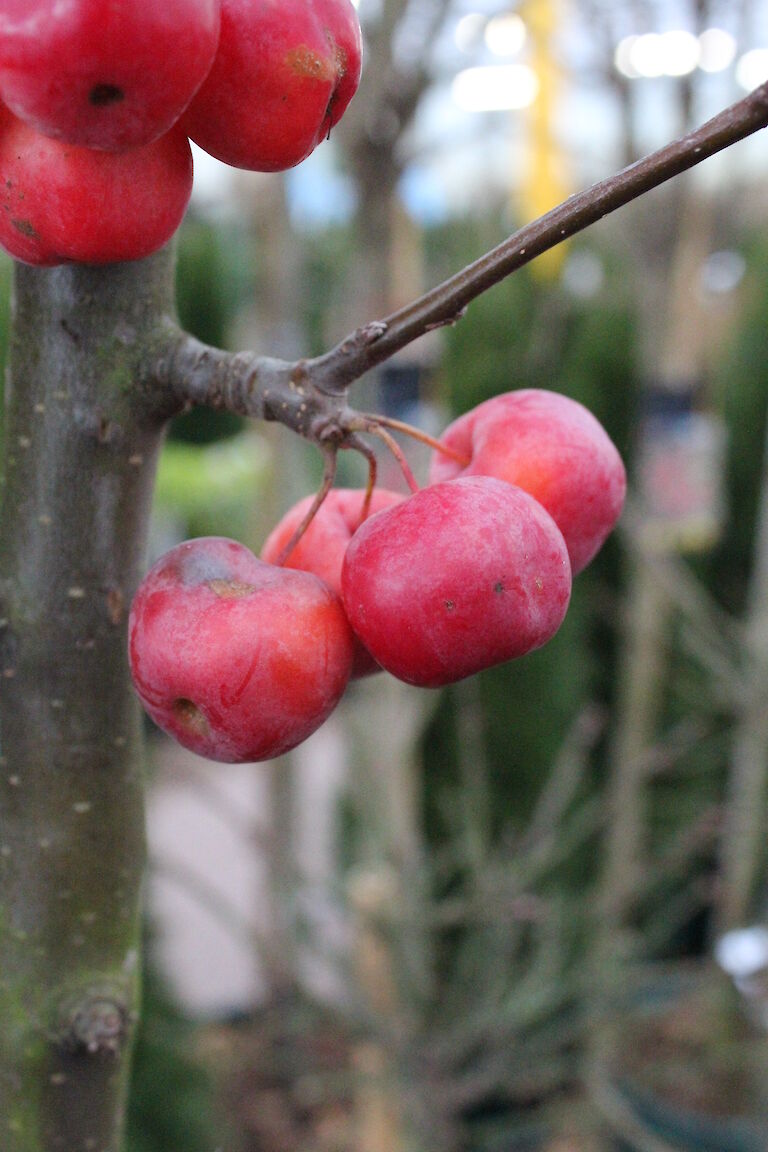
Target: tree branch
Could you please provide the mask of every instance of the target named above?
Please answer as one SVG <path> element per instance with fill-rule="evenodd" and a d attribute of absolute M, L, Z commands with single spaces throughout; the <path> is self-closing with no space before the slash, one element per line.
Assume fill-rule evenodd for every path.
<path fill-rule="evenodd" d="M 455 323 L 473 299 L 543 253 L 640 196 L 768 125 L 768 85 L 764 85 L 685 136 L 574 196 L 519 231 L 466 268 L 380 322 L 384 331 L 376 341 L 356 347 L 349 337 L 327 353 L 308 363 L 308 370 L 314 383 L 329 391 L 337 391 L 435 327 Z"/>
<path fill-rule="evenodd" d="M 382 320 L 368 322 L 321 356 L 292 363 L 246 353 L 231 354 L 205 345 L 177 330 L 166 353 L 160 382 L 171 388 L 179 407 L 202 403 L 262 419 L 276 420 L 316 443 L 355 448 L 360 415 L 346 405 L 349 386 L 359 377 L 434 328 L 455 323 L 471 301 L 538 256 L 628 203 L 768 125 L 768 87 L 766 83 L 697 129 L 608 178 L 575 195 L 520 230 L 461 271 Z"/>
<path fill-rule="evenodd" d="M 231 353 L 205 344 L 172 325 L 169 339 L 158 357 L 156 415 L 159 420 L 195 405 L 205 405 L 234 412 L 248 417 L 280 422 L 298 434 L 319 444 L 340 447 L 357 447 L 361 415 L 347 406 L 347 386 L 336 388 L 332 379 L 325 382 L 313 380 L 310 360 L 285 361 L 248 352 Z M 352 355 L 377 339 L 384 328 L 375 322 L 359 329 L 341 345 Z"/>

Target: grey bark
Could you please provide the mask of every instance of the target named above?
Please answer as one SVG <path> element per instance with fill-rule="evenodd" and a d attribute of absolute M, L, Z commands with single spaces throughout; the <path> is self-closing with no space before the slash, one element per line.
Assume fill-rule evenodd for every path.
<path fill-rule="evenodd" d="M 0 543 L 0 1142 L 4 1152 L 115 1152 L 119 1147 L 132 1036 L 137 1015 L 140 899 L 145 854 L 140 716 L 129 683 L 125 641 L 127 612 L 143 561 L 153 478 L 164 425 L 150 366 L 166 339 L 173 286 L 173 255 L 167 250 L 146 261 L 105 268 L 69 266 L 43 270 L 20 266 L 16 269 L 14 333 L 7 386 Z"/>

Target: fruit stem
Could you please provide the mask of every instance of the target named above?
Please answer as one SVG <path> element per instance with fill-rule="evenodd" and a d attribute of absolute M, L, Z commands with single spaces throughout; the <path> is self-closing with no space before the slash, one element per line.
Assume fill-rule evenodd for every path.
<path fill-rule="evenodd" d="M 368 518 L 374 490 L 376 485 L 378 469 L 378 463 L 375 454 L 367 444 L 356 438 L 355 447 L 366 459 L 368 463 L 368 475 L 365 493 L 356 529 Z"/>
<path fill-rule="evenodd" d="M 464 468 L 470 464 L 470 457 L 451 449 L 434 437 L 410 424 L 396 419 L 378 414 L 365 414 L 365 418 L 373 423 L 379 424 L 400 432 L 428 446 L 453 460 Z"/>
<path fill-rule="evenodd" d="M 366 421 L 366 430 L 380 438 L 387 446 L 395 458 L 412 493 L 419 493 L 420 487 L 399 445 L 386 429 L 379 424 L 376 419 Z"/>
<path fill-rule="evenodd" d="M 310 507 L 300 523 L 273 563 L 277 566 L 283 566 L 306 532 L 326 498 L 333 485 L 336 473 L 337 461 L 336 447 L 326 446 L 324 450 L 325 462 L 321 485 Z"/>

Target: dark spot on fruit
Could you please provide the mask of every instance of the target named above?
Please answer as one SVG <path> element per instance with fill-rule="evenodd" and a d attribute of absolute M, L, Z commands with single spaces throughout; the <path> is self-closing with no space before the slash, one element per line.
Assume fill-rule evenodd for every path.
<path fill-rule="evenodd" d="M 29 220 L 12 219 L 11 223 L 14 228 L 23 235 L 32 238 L 39 238 L 39 234 Z"/>
<path fill-rule="evenodd" d="M 202 711 L 190 699 L 180 698 L 173 703 L 173 713 L 178 722 L 185 728 L 192 733 L 206 737 L 210 731 L 208 722 Z"/>
<path fill-rule="evenodd" d="M 212 579 L 206 582 L 208 587 L 218 596 L 224 598 L 240 598 L 249 595 L 253 590 L 253 585 L 241 581 L 224 579 Z"/>
<path fill-rule="evenodd" d="M 95 85 L 91 90 L 89 94 L 89 102 L 96 107 L 104 107 L 124 100 L 124 93 L 122 89 L 112 84 L 105 83 Z"/>
<path fill-rule="evenodd" d="M 498 595 L 503 593 L 505 590 L 503 582 L 499 581 L 494 586 L 494 593 Z"/>
<path fill-rule="evenodd" d="M 445 609 L 452 612 L 455 608 L 455 601 L 451 600 L 446 600 L 444 603 Z"/>

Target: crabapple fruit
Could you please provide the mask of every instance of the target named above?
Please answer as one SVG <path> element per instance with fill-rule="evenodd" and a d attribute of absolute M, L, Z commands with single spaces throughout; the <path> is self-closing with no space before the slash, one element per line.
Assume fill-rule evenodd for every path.
<path fill-rule="evenodd" d="M 168 241 L 182 220 L 191 192 L 193 176 L 192 158 L 188 140 L 180 128 L 175 128 L 156 141 L 127 153 L 110 153 L 63 143 L 45 136 L 0 106 L 0 245 L 15 258 L 27 263 L 47 266 L 70 262 L 100 264 L 139 259 L 152 253 Z"/>
<path fill-rule="evenodd" d="M 44 133 L 63 141 L 93 148 L 122 151 L 148 144 L 171 129 L 204 79 L 214 59 L 219 34 L 220 0 L 164 0 L 160 3 L 126 3 L 115 0 L 0 0 L 0 97 L 15 114 Z"/>
<path fill-rule="evenodd" d="M 567 609 L 571 586 L 571 570 L 564 538 L 548 513 L 529 494 L 501 480 L 479 476 L 438 483 L 369 518 L 355 533 L 346 551 L 342 574 L 342 596 L 351 626 L 380 665 L 404 682 L 433 688 L 459 680 L 482 669 L 522 655 L 544 644 L 558 630 Z"/>
<path fill-rule="evenodd" d="M 626 489 L 626 474 L 620 455 L 599 421 L 581 404 L 563 395 L 546 390 L 524 389 L 495 396 L 452 422 L 439 439 L 442 444 L 469 461 L 465 466 L 435 451 L 430 468 L 430 481 L 439 482 L 460 476 L 487 475 L 502 479 L 527 491 L 547 509 L 565 537 L 574 576 L 590 562 L 614 527 L 622 510 Z"/>
<path fill-rule="evenodd" d="M 338 594 L 341 590 L 341 573 L 345 553 L 351 538 L 361 524 L 365 495 L 362 490 L 337 488 L 329 492 L 304 534 L 284 562 L 285 566 L 311 572 L 321 578 Z M 310 508 L 315 497 L 308 496 L 297 503 L 287 512 L 270 534 L 261 551 L 261 557 L 265 562 L 276 563 Z M 357 678 L 381 670 L 360 641 L 356 641 L 352 678 Z M 375 488 L 372 494 L 368 515 L 403 501 L 402 495 L 385 489 Z"/>
<path fill-rule="evenodd" d="M 222 0 L 220 43 L 209 74 L 182 118 L 189 137 L 208 153 L 234 167 L 269 172 L 291 168 L 306 158 L 339 120 L 356 90 L 360 79 L 362 46 L 359 22 L 351 0 Z"/>
<path fill-rule="evenodd" d="M 161 558 L 147 574 L 134 598 L 129 619 L 129 658 L 134 684 L 142 704 L 154 721 L 186 748 L 211 759 L 228 762 L 248 762 L 274 758 L 299 744 L 320 726 L 336 706 L 348 682 L 353 654 L 353 637 L 338 596 L 314 575 L 265 564 L 239 542 L 219 537 L 203 537 L 180 544 Z"/>

